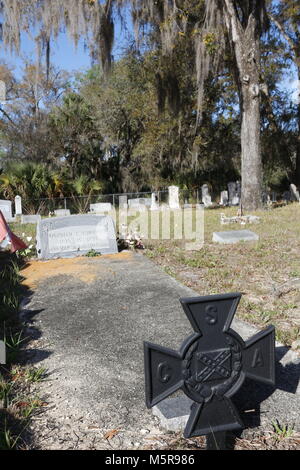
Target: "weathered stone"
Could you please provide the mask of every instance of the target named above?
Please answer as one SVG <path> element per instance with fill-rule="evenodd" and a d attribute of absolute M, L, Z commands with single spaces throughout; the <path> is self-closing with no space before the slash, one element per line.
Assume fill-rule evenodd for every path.
<path fill-rule="evenodd" d="M 236 243 L 240 241 L 255 241 L 259 240 L 259 236 L 253 232 L 248 230 L 240 230 L 238 231 L 229 231 L 219 232 L 215 232 L 214 231 L 212 240 L 215 242 L 227 244 L 231 244 Z"/>
<path fill-rule="evenodd" d="M 166 399 L 161 402 L 153 407 L 152 410 L 153 414 L 159 418 L 160 424 L 164 429 L 175 432 L 179 431 L 184 430 L 185 427 L 190 414 L 191 408 L 193 401 L 186 396 L 181 396 L 179 397 Z"/>
<path fill-rule="evenodd" d="M 118 252 L 116 240 L 115 227 L 111 217 L 103 215 L 73 215 L 73 216 L 43 219 L 39 221 L 37 228 L 37 247 L 38 257 L 43 259 L 62 258 L 68 258 L 86 254 L 89 250 L 94 250 L 103 254 L 109 254 Z"/>

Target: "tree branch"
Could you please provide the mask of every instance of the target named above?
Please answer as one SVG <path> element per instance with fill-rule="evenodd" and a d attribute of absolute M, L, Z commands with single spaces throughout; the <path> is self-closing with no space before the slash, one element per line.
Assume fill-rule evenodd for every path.
<path fill-rule="evenodd" d="M 269 13 L 269 16 L 272 21 L 274 24 L 278 29 L 284 38 L 288 43 L 290 48 L 296 57 L 298 57 L 297 52 L 296 44 L 294 42 L 291 38 L 286 32 L 282 24 L 274 17 L 272 13 Z"/>
<path fill-rule="evenodd" d="M 5 117 L 15 126 L 15 125 L 14 121 L 13 121 L 5 110 L 0 106 L 0 112 L 2 112 Z"/>

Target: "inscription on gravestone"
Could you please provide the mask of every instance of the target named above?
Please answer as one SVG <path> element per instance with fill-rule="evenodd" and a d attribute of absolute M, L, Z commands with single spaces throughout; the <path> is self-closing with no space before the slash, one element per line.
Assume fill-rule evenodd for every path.
<path fill-rule="evenodd" d="M 86 254 L 90 250 L 96 250 L 103 254 L 118 253 L 114 223 L 111 217 L 102 215 L 74 215 L 74 216 L 45 219 L 40 220 L 37 227 L 37 249 L 39 258 L 48 259 L 60 257 L 72 257 Z"/>

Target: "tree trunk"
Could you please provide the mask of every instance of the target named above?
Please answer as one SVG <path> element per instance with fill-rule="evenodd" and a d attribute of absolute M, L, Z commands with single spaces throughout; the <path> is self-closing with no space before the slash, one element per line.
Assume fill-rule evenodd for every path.
<path fill-rule="evenodd" d="M 262 166 L 261 155 L 260 132 L 260 106 L 259 87 L 257 81 L 255 84 L 251 79 L 252 85 L 243 85 L 242 90 L 242 102 L 241 111 L 242 115 L 241 134 L 241 169 L 242 191 L 242 207 L 247 210 L 254 210 L 262 206 Z"/>
<path fill-rule="evenodd" d="M 242 207 L 246 210 L 254 210 L 262 207 L 262 168 L 260 134 L 260 39 L 257 30 L 257 20 L 252 13 L 248 19 L 247 29 L 243 29 L 241 25 L 237 20 L 236 13 L 232 7 L 232 2 L 226 1 L 229 14 L 227 23 L 231 25 L 232 39 L 234 46 L 237 69 L 237 84 L 239 89 L 241 120 L 241 169 L 242 191 Z"/>
<path fill-rule="evenodd" d="M 297 107 L 297 120 L 298 124 L 297 135 L 296 159 L 295 174 L 295 183 L 298 188 L 300 188 L 300 66 L 299 64 L 297 68 L 298 76 L 298 86 Z M 298 61 L 300 62 L 300 57 Z"/>

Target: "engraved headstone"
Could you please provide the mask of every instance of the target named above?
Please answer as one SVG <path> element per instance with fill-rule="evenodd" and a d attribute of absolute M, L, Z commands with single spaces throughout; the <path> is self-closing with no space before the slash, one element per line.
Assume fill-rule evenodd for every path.
<path fill-rule="evenodd" d="M 113 220 L 110 216 L 102 215 L 74 215 L 66 217 L 49 218 L 40 220 L 37 226 L 37 247 L 38 257 L 43 259 L 62 258 L 68 258 L 83 255 L 92 250 L 105 254 L 110 254 L 118 252 L 116 240 L 115 226 Z"/>
<path fill-rule="evenodd" d="M 72 215 L 70 214 L 70 210 L 68 209 L 56 209 L 58 210 L 54 210 L 54 213 L 56 217 L 64 217 Z"/>
<path fill-rule="evenodd" d="M 8 200 L 0 200 L 0 209 L 7 222 L 13 222 L 14 220 L 13 216 L 12 215 L 12 202 Z"/>
<path fill-rule="evenodd" d="M 211 197 L 209 193 L 209 188 L 207 184 L 203 184 L 201 188 L 202 198 L 202 202 L 206 208 L 212 205 L 212 202 Z"/>
<path fill-rule="evenodd" d="M 15 215 L 17 216 L 22 214 L 22 200 L 21 196 L 18 196 L 18 194 L 15 198 Z"/>
<path fill-rule="evenodd" d="M 177 351 L 144 341 L 145 386 L 146 392 L 146 404 L 149 409 L 180 389 L 194 402 L 191 407 L 191 413 L 184 431 L 185 438 L 203 435 L 207 435 L 207 448 L 226 449 L 226 432 L 243 429 L 244 425 L 238 411 L 231 398 L 241 387 L 244 381 L 248 379 L 270 385 L 275 385 L 275 329 L 272 325 L 245 341 L 230 327 L 241 297 L 240 293 L 224 294 L 180 299 L 183 309 L 195 332 L 183 342 L 181 348 Z"/>
<path fill-rule="evenodd" d="M 169 208 L 172 209 L 178 209 L 180 208 L 179 199 L 179 189 L 178 187 L 173 185 L 168 187 L 169 198 L 168 200 Z"/>

